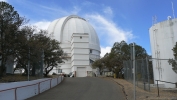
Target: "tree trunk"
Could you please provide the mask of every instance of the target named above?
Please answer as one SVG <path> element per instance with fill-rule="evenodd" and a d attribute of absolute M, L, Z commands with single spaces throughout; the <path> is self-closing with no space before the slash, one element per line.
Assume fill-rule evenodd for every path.
<path fill-rule="evenodd" d="M 26 68 L 24 68 L 25 72 L 24 71 L 25 75 L 28 75 L 28 69 Z"/>
<path fill-rule="evenodd" d="M 3 77 L 5 73 L 6 69 L 6 68 L 4 64 L 4 59 L 1 60 L 0 71 L 0 77 Z"/>
<path fill-rule="evenodd" d="M 0 79 L 3 75 L 3 68 L 1 64 L 0 69 Z"/>
<path fill-rule="evenodd" d="M 47 68 L 45 68 L 44 73 L 45 71 L 44 76 L 45 77 L 47 77 L 48 73 L 47 72 Z"/>
<path fill-rule="evenodd" d="M 36 69 L 33 64 L 32 71 L 32 76 L 36 76 L 35 71 L 36 73 Z"/>
<path fill-rule="evenodd" d="M 44 76 L 45 77 L 47 77 L 48 74 L 47 71 L 45 71 Z"/>

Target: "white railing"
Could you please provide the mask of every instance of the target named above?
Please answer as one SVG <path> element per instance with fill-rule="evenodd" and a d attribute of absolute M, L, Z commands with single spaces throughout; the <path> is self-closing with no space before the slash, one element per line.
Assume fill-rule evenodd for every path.
<path fill-rule="evenodd" d="M 41 93 L 55 86 L 60 83 L 63 79 L 63 76 L 60 76 L 56 78 L 49 78 L 41 79 L 30 81 L 19 82 L 5 83 L 1 83 L 0 86 L 0 100 L 22 100 L 32 97 Z"/>

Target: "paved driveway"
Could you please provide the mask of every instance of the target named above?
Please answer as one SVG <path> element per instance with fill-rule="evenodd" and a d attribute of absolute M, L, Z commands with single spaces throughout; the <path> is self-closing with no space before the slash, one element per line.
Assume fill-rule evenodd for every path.
<path fill-rule="evenodd" d="M 95 77 L 87 77 L 83 78 L 65 78 L 62 83 L 61 83 L 55 87 L 47 91 L 29 99 L 27 100 L 125 100 L 125 97 L 121 89 L 114 81 L 107 79 Z"/>

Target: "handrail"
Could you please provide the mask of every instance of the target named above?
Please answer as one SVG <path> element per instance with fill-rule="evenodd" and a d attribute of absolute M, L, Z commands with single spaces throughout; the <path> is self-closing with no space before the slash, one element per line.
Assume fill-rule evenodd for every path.
<path fill-rule="evenodd" d="M 21 86 L 8 89 L 0 90 L 0 92 L 7 91 L 8 90 L 12 90 L 18 88 L 26 87 L 35 85 L 46 81 L 50 80 L 52 79 L 47 79 L 49 80 L 46 80 L 36 83 L 28 85 Z"/>
<path fill-rule="evenodd" d="M 37 84 L 39 83 L 34 83 L 36 84 L 33 84 L 22 86 L 12 88 L 8 89 L 0 90 L 0 92 L 11 90 L 24 87 L 32 86 Z"/>
<path fill-rule="evenodd" d="M 159 80 L 155 80 L 158 81 L 167 83 L 176 84 L 177 82 L 176 83 L 165 81 Z"/>
<path fill-rule="evenodd" d="M 0 92 L 8 91 L 8 90 L 13 90 L 14 88 L 15 100 L 17 100 L 17 94 L 16 91 L 18 88 L 29 87 L 29 86 L 38 85 L 38 94 L 40 94 L 40 84 L 47 81 L 50 81 L 50 88 L 52 87 L 51 81 L 52 81 L 52 79 L 56 79 L 56 78 L 52 78 L 52 79 L 47 79 L 47 80 L 44 80 L 33 84 L 30 84 L 30 85 L 17 86 L 17 87 L 9 88 L 9 89 L 3 89 L 3 90 L 0 90 Z M 57 84 L 58 84 L 58 78 L 61 76 L 57 77 Z M 62 78 L 62 77 L 61 77 Z M 62 79 L 61 80 L 62 80 Z"/>
<path fill-rule="evenodd" d="M 158 84 L 158 81 L 167 83 L 176 84 L 177 87 L 177 82 L 175 83 L 166 81 L 158 80 L 154 80 L 157 81 L 157 87 L 158 93 L 158 97 L 160 97 Z"/>

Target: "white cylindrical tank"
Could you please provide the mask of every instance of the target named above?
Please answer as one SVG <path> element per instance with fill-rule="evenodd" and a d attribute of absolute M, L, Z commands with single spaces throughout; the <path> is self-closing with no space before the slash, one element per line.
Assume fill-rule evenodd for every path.
<path fill-rule="evenodd" d="M 153 68 L 154 78 L 154 83 L 157 84 L 157 83 L 155 80 L 159 80 L 176 83 L 177 81 L 177 74 L 172 70 L 172 66 L 170 65 L 169 64 L 167 59 L 174 58 L 173 52 L 172 50 L 175 45 L 175 44 L 177 41 L 177 19 L 170 19 L 153 25 L 149 30 L 150 36 L 151 49 L 153 61 Z M 176 87 L 175 84 L 172 84 L 163 82 L 159 82 L 160 84 L 164 84 L 164 88 L 174 88 Z"/>

